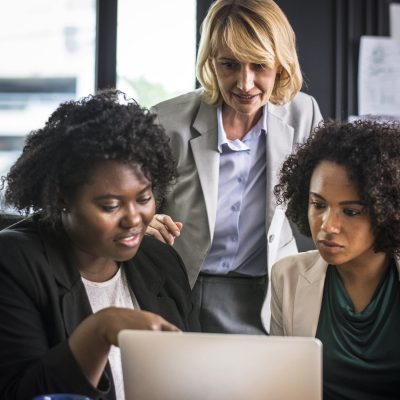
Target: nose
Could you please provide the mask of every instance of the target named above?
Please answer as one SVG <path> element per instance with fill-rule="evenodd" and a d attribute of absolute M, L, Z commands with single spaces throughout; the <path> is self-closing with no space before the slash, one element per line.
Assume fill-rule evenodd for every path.
<path fill-rule="evenodd" d="M 327 233 L 336 234 L 340 232 L 340 216 L 333 210 L 331 210 L 327 209 L 323 216 L 321 229 L 325 232 Z"/>
<path fill-rule="evenodd" d="M 252 71 L 249 65 L 242 65 L 238 73 L 237 86 L 241 91 L 245 92 L 249 92 L 254 86 L 254 71 Z"/>
<path fill-rule="evenodd" d="M 137 208 L 133 205 L 127 205 L 123 215 L 122 215 L 120 223 L 123 228 L 128 229 L 140 225 L 142 221 L 141 215 Z"/>

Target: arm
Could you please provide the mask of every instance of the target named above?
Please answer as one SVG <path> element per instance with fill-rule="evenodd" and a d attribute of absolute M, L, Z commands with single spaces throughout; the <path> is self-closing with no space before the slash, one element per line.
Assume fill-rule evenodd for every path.
<path fill-rule="evenodd" d="M 66 329 L 59 305 L 59 292 L 55 284 L 50 265 L 36 253 L 34 257 L 27 251 L 19 249 L 13 242 L 18 237 L 0 241 L 0 392 L 3 400 L 21 400 L 30 399 L 39 394 L 54 392 L 73 392 L 82 394 L 94 399 L 104 396 L 110 389 L 110 383 L 106 375 L 101 376 L 107 361 L 108 353 L 111 344 L 116 344 L 116 336 L 122 328 L 171 330 L 177 329 L 157 315 L 142 311 L 118 309 L 103 310 L 95 315 L 91 315 L 78 326 L 68 340 L 66 336 Z"/>
<path fill-rule="evenodd" d="M 50 304 L 46 304 L 47 296 L 43 291 L 51 289 L 43 282 L 38 283 L 33 276 L 28 274 L 24 267 L 18 254 L 15 254 L 15 262 L 0 262 L 0 390 L 3 400 L 21 400 L 30 399 L 39 394 L 54 392 L 70 392 L 73 387 L 76 392 L 84 394 L 94 399 L 98 398 L 100 394 L 108 391 L 110 387 L 108 380 L 103 381 L 101 389 L 97 390 L 89 383 L 84 375 L 79 369 L 65 338 L 65 329 L 58 315 L 52 312 Z M 11 251 L 7 252 L 4 245 L 1 249 L 2 259 L 11 255 Z M 49 317 L 55 320 L 48 324 Z"/>
<path fill-rule="evenodd" d="M 100 311 L 90 316 L 79 325 L 68 340 L 71 351 L 78 364 L 92 386 L 97 387 L 107 362 L 109 352 L 111 345 L 118 345 L 117 337 L 119 332 L 124 329 L 171 331 L 179 331 L 176 327 L 166 321 L 161 317 L 150 312 L 137 310 L 118 308 L 111 307 Z"/>
<path fill-rule="evenodd" d="M 179 279 L 174 278 L 173 280 L 179 285 L 179 290 L 177 287 L 177 292 L 182 292 L 182 296 L 177 303 L 180 303 L 184 306 L 178 307 L 181 310 L 182 318 L 185 322 L 185 326 L 183 329 L 190 332 L 201 332 L 199 316 L 198 310 L 194 306 L 192 299 L 191 293 L 191 289 L 189 283 L 187 271 L 183 261 L 179 254 L 170 246 L 170 250 L 174 256 L 177 260 L 177 266 L 179 266 L 179 270 L 181 271 Z"/>

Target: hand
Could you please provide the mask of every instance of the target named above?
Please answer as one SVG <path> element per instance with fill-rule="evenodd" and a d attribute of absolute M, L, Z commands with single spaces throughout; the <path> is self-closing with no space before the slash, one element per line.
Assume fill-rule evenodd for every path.
<path fill-rule="evenodd" d="M 176 238 L 180 236 L 180 232 L 183 226 L 182 222 L 174 222 L 170 216 L 163 214 L 155 214 L 146 231 L 146 234 L 150 235 L 161 241 L 170 245 L 173 245 Z"/>
<path fill-rule="evenodd" d="M 126 329 L 167 331 L 180 331 L 177 327 L 167 321 L 160 316 L 150 312 L 123 308 L 110 307 L 99 311 L 93 314 L 80 323 L 68 340 L 69 346 L 74 357 L 83 372 L 94 387 L 97 387 L 98 383 L 106 365 L 111 345 L 118 345 L 118 334 L 121 330 Z"/>
<path fill-rule="evenodd" d="M 179 329 L 174 325 L 170 323 L 160 316 L 151 312 L 139 310 L 134 310 L 126 308 L 122 308 L 110 307 L 111 308 L 104 309 L 96 313 L 100 319 L 99 331 L 109 345 L 118 345 L 118 335 L 121 330 L 126 329 L 144 330 L 163 331 L 179 331 Z"/>

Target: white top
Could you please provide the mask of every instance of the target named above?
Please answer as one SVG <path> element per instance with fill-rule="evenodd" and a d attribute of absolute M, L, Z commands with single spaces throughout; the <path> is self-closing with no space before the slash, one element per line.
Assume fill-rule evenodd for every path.
<path fill-rule="evenodd" d="M 109 280 L 104 282 L 93 282 L 81 277 L 83 283 L 85 287 L 93 313 L 112 306 L 132 309 L 139 308 L 137 301 L 133 293 L 130 289 L 127 282 L 126 275 L 123 268 L 119 268 L 117 273 Z M 115 346 L 111 346 L 110 352 L 108 357 L 114 382 L 117 400 L 125 400 L 124 387 L 121 360 L 120 349 Z"/>

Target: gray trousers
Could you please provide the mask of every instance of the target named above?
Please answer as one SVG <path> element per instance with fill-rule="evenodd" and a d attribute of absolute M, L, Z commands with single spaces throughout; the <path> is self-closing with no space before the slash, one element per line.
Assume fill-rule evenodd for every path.
<path fill-rule="evenodd" d="M 201 331 L 216 333 L 267 334 L 262 325 L 260 315 L 267 288 L 266 277 L 220 276 L 204 274 L 200 274 L 192 291 L 192 295 L 194 306 L 199 318 L 200 322 Z"/>

